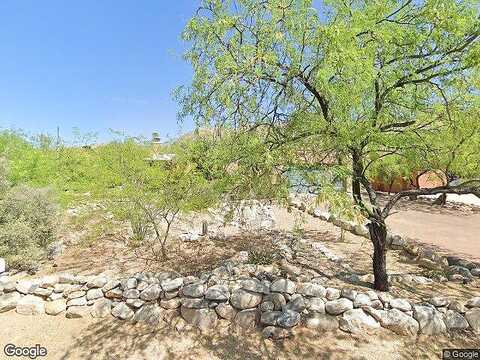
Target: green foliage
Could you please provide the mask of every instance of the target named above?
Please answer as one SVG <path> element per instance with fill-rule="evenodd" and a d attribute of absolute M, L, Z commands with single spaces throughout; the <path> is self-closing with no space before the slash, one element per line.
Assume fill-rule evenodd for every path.
<path fill-rule="evenodd" d="M 257 265 L 269 265 L 273 263 L 275 259 L 275 257 L 271 251 L 262 249 L 260 250 L 255 250 L 249 251 L 249 255 L 248 262 L 249 263 Z"/>

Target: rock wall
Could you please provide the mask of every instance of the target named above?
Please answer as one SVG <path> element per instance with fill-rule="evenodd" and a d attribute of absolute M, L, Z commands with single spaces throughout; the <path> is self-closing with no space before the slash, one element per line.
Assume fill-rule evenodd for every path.
<path fill-rule="evenodd" d="M 301 326 L 327 331 L 339 329 L 351 333 L 362 332 L 371 329 L 386 329 L 397 334 L 413 336 L 420 334 L 433 335 L 455 330 L 480 331 L 480 297 L 475 297 L 464 302 L 452 301 L 444 297 L 435 297 L 421 303 L 415 303 L 407 299 L 393 298 L 390 294 L 372 291 L 360 292 L 350 288 L 341 289 L 326 287 L 324 278 L 303 276 L 304 281 L 293 281 L 269 270 L 268 266 L 253 265 L 228 260 L 212 271 L 203 273 L 198 277 L 181 275 L 173 272 L 151 273 L 138 273 L 133 276 L 117 279 L 102 275 L 88 277 L 68 274 L 53 275 L 31 280 L 14 281 L 7 276 L 0 277 L 0 313 L 11 311 L 26 315 L 45 314 L 70 318 L 81 318 L 91 316 L 97 318 L 112 316 L 120 320 L 145 323 L 155 327 L 164 321 L 179 331 L 194 327 L 211 332 L 218 326 L 225 324 L 243 329 L 261 329 L 264 337 L 278 339 L 290 336 L 292 327 Z"/>

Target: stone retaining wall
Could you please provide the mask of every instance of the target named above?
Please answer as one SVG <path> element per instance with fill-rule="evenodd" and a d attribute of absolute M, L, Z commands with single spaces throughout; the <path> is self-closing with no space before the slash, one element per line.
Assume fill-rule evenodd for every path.
<path fill-rule="evenodd" d="M 324 331 L 340 329 L 346 332 L 355 333 L 371 329 L 387 329 L 397 334 L 413 336 L 420 334 L 432 335 L 458 330 L 480 332 L 480 297 L 475 297 L 464 302 L 452 301 L 444 297 L 435 297 L 422 303 L 415 303 L 407 299 L 393 298 L 390 294 L 372 291 L 360 292 L 350 288 L 337 289 L 326 286 L 323 278 L 312 278 L 304 282 L 297 282 L 268 272 L 268 266 L 240 263 L 228 260 L 222 266 L 198 276 L 182 276 L 175 272 L 152 273 L 139 273 L 129 277 L 116 279 L 104 275 L 94 276 L 76 276 L 69 274 L 54 275 L 32 280 L 15 281 L 7 276 L 0 277 L 0 313 L 11 311 L 26 315 L 44 314 L 74 318 L 92 317 L 101 318 L 111 315 L 120 320 L 142 323 L 157 326 L 163 321 L 180 331 L 195 327 L 207 332 L 222 324 L 233 325 L 245 330 L 260 328 L 265 338 L 280 339 L 291 335 L 291 329 L 296 326 L 304 326 Z"/>

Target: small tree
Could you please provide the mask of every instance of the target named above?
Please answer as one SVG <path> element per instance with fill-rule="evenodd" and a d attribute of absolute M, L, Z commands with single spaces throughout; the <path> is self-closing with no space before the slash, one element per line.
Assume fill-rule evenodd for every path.
<path fill-rule="evenodd" d="M 255 132 L 263 141 L 277 166 L 282 167 L 297 161 L 299 152 L 309 153 L 312 165 L 323 166 L 322 158 L 331 157 L 338 159 L 352 180 L 353 202 L 369 221 L 370 234 L 374 250 L 373 257 L 374 287 L 379 290 L 388 291 L 386 264 L 386 219 L 397 201 L 406 196 L 429 195 L 450 193 L 479 195 L 478 164 L 479 143 L 478 118 L 478 69 L 480 58 L 480 22 L 475 1 L 427 1 L 423 2 L 390 0 L 368 1 L 328 1 L 316 10 L 311 0 L 205 0 L 185 29 L 184 38 L 191 46 L 184 57 L 193 65 L 194 74 L 191 87 L 179 89 L 178 96 L 183 106 L 180 116 L 193 116 L 199 124 L 214 122 L 241 132 Z M 446 158 L 456 159 L 451 163 L 466 163 L 465 181 L 456 185 L 448 184 L 432 189 L 418 189 L 400 192 L 392 196 L 382 209 L 372 185 L 371 170 L 376 163 L 388 162 L 389 157 L 396 157 L 407 173 L 414 158 L 419 170 L 436 168 L 435 158 L 444 166 Z M 468 134 L 471 128 L 470 137 L 459 143 L 456 133 Z"/>

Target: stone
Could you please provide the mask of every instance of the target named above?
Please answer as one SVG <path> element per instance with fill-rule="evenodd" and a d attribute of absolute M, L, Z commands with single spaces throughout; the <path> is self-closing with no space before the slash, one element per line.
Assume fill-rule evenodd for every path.
<path fill-rule="evenodd" d="M 325 314 L 325 303 L 323 299 L 321 298 L 316 297 L 308 299 L 307 300 L 307 309 L 311 312 L 316 313 L 320 313 Z"/>
<path fill-rule="evenodd" d="M 257 279 L 252 278 L 245 280 L 241 281 L 241 288 L 252 292 L 256 292 L 264 294 L 269 294 L 270 292 L 270 287 L 261 282 Z"/>
<path fill-rule="evenodd" d="M 306 303 L 303 297 L 301 295 L 297 297 L 288 302 L 286 305 L 284 305 L 282 309 L 283 311 L 288 310 L 292 310 L 297 312 L 301 312 L 306 309 Z"/>
<path fill-rule="evenodd" d="M 342 316 L 339 320 L 339 326 L 341 330 L 352 333 L 359 333 L 369 329 L 373 329 L 381 327 L 380 325 L 373 317 L 366 313 L 361 309 L 351 309 L 344 312 Z"/>
<path fill-rule="evenodd" d="M 446 326 L 443 320 L 442 314 L 435 309 L 431 307 L 427 306 L 413 306 L 413 316 L 415 320 L 417 320 L 420 326 L 420 333 L 428 335 L 433 335 L 440 334 L 446 332 Z"/>
<path fill-rule="evenodd" d="M 77 290 L 79 291 L 73 291 L 67 294 L 66 298 L 69 300 L 82 297 L 86 295 L 86 292 L 82 290 Z"/>
<path fill-rule="evenodd" d="M 150 284 L 148 282 L 144 281 L 140 281 L 137 286 L 137 290 L 141 291 L 140 292 L 144 290 L 148 287 L 149 287 Z"/>
<path fill-rule="evenodd" d="M 157 304 L 146 304 L 136 312 L 133 318 L 133 322 L 140 323 L 144 323 L 150 326 L 154 327 L 158 326 L 163 319 L 166 311 Z"/>
<path fill-rule="evenodd" d="M 438 296 L 437 297 L 433 297 L 428 300 L 428 302 L 436 307 L 441 307 L 448 306 L 450 302 L 447 298 Z"/>
<path fill-rule="evenodd" d="M 67 310 L 66 303 L 66 301 L 62 299 L 59 300 L 51 301 L 45 303 L 45 312 L 46 314 L 55 316 Z"/>
<path fill-rule="evenodd" d="M 263 295 L 259 293 L 249 292 L 245 290 L 241 289 L 236 289 L 232 294 L 230 300 L 231 304 L 236 308 L 241 310 L 245 309 L 254 308 L 262 302 Z"/>
<path fill-rule="evenodd" d="M 124 320 L 129 320 L 133 318 L 134 314 L 133 310 L 128 307 L 125 302 L 121 302 L 111 309 L 111 313 L 113 316 L 119 319 Z"/>
<path fill-rule="evenodd" d="M 476 277 L 480 277 L 480 268 L 474 268 L 470 270 L 471 274 Z"/>
<path fill-rule="evenodd" d="M 232 306 L 226 303 L 220 303 L 219 305 L 215 307 L 215 310 L 219 317 L 229 320 L 233 320 L 237 312 Z"/>
<path fill-rule="evenodd" d="M 341 291 L 337 289 L 333 288 L 327 288 L 326 291 L 326 296 L 325 296 L 327 300 L 334 300 L 339 299 L 341 295 Z"/>
<path fill-rule="evenodd" d="M 18 301 L 16 308 L 16 312 L 23 315 L 39 315 L 45 313 L 45 302 L 40 298 L 33 295 L 26 295 Z"/>
<path fill-rule="evenodd" d="M 25 280 L 21 280 L 23 281 L 19 281 L 16 285 L 16 289 L 19 293 L 27 295 L 28 294 L 33 294 L 33 293 L 39 286 L 39 284 L 37 284 L 31 281 Z"/>
<path fill-rule="evenodd" d="M 282 294 L 278 293 L 272 293 L 267 295 L 262 299 L 266 302 L 272 302 L 274 305 L 274 310 L 281 310 L 286 303 L 287 303 L 285 298 Z"/>
<path fill-rule="evenodd" d="M 132 278 L 128 278 L 123 284 L 122 283 L 124 290 L 134 289 L 137 287 L 138 281 L 135 277 L 130 277 Z"/>
<path fill-rule="evenodd" d="M 49 297 L 48 299 L 51 301 L 55 301 L 63 298 L 63 294 L 61 293 L 57 293 L 53 292 Z"/>
<path fill-rule="evenodd" d="M 451 310 L 464 314 L 467 310 L 467 309 L 463 304 L 458 301 L 455 300 L 449 303 L 451 304 L 448 305 L 448 309 Z"/>
<path fill-rule="evenodd" d="M 467 321 L 463 316 L 456 312 L 452 310 L 448 310 L 445 315 L 445 317 L 444 321 L 447 328 L 449 330 L 468 329 L 469 325 Z"/>
<path fill-rule="evenodd" d="M 166 300 L 161 300 L 160 302 L 160 306 L 165 309 L 171 310 L 172 309 L 176 309 L 180 307 L 181 306 L 181 302 L 179 298 L 172 298 L 174 299 Z"/>
<path fill-rule="evenodd" d="M 344 288 L 341 292 L 341 297 L 347 298 L 348 299 L 352 301 L 354 301 L 357 295 L 357 291 L 353 289 Z"/>
<path fill-rule="evenodd" d="M 383 327 L 392 331 L 400 335 L 409 335 L 413 336 L 417 334 L 419 330 L 419 323 L 414 319 L 406 314 L 402 311 L 397 309 L 392 309 L 387 311 L 381 311 L 382 316 L 380 318 L 380 322 Z"/>
<path fill-rule="evenodd" d="M 183 284 L 183 278 L 179 277 L 181 278 L 178 278 L 171 280 L 162 281 L 160 284 L 163 290 L 167 292 L 176 290 L 180 288 Z"/>
<path fill-rule="evenodd" d="M 99 288 L 93 288 L 89 290 L 88 290 L 86 294 L 87 301 L 88 300 L 93 300 L 101 298 L 104 296 L 103 291 Z"/>
<path fill-rule="evenodd" d="M 138 299 L 140 296 L 140 292 L 136 289 L 126 289 L 123 293 L 123 297 L 126 299 Z"/>
<path fill-rule="evenodd" d="M 179 293 L 178 291 L 174 291 L 172 292 L 163 292 L 165 293 L 161 294 L 161 298 L 163 296 L 164 299 L 167 300 L 174 299 L 172 298 L 178 297 Z"/>
<path fill-rule="evenodd" d="M 65 273 L 63 274 L 59 274 L 58 278 L 58 282 L 61 284 L 74 284 L 75 280 L 75 276 L 71 274 Z"/>
<path fill-rule="evenodd" d="M 314 283 L 300 283 L 297 288 L 297 293 L 310 297 L 317 297 L 321 298 L 326 296 L 326 290 L 322 285 Z"/>
<path fill-rule="evenodd" d="M 105 293 L 105 297 L 108 298 L 114 299 L 118 299 L 122 298 L 123 294 L 123 291 L 119 288 L 115 288 L 115 289 L 110 290 Z"/>
<path fill-rule="evenodd" d="M 209 287 L 205 293 L 205 298 L 209 300 L 220 301 L 226 301 L 230 298 L 230 293 L 227 286 L 223 285 L 215 285 L 210 287 Z"/>
<path fill-rule="evenodd" d="M 48 289 L 39 287 L 33 291 L 33 294 L 39 296 L 43 297 L 47 297 L 51 295 L 53 291 L 52 289 Z"/>
<path fill-rule="evenodd" d="M 160 296 L 162 289 L 160 285 L 158 284 L 152 284 L 142 291 L 139 295 L 140 299 L 147 301 L 152 301 L 157 300 Z"/>
<path fill-rule="evenodd" d="M 120 286 L 120 281 L 115 279 L 114 280 L 110 280 L 102 287 L 102 291 L 105 293 L 116 288 Z"/>
<path fill-rule="evenodd" d="M 6 262 L 4 258 L 0 258 L 0 274 L 2 274 L 2 273 L 6 272 Z"/>
<path fill-rule="evenodd" d="M 21 295 L 17 292 L 11 292 L 0 296 L 0 313 L 15 309 L 17 305 L 21 298 Z"/>
<path fill-rule="evenodd" d="M 465 313 L 465 317 L 473 331 L 476 333 L 480 333 L 480 308 L 475 308 L 471 310 L 470 310 Z"/>
<path fill-rule="evenodd" d="M 203 331 L 214 329 L 216 325 L 218 317 L 214 309 L 193 309 L 182 306 L 181 309 L 181 314 L 185 321 L 190 324 L 198 328 Z"/>
<path fill-rule="evenodd" d="M 55 284 L 53 290 L 54 293 L 61 293 L 63 292 L 71 286 L 71 285 L 61 283 L 63 284 Z"/>
<path fill-rule="evenodd" d="M 258 309 L 262 312 L 269 311 L 273 311 L 275 310 L 275 306 L 273 302 L 269 301 L 263 301 L 258 307 Z"/>
<path fill-rule="evenodd" d="M 305 325 L 307 328 L 328 331 L 333 331 L 339 328 L 339 322 L 337 317 L 319 313 L 317 313 L 312 316 L 306 319 Z"/>
<path fill-rule="evenodd" d="M 87 301 L 85 296 L 77 298 L 75 298 L 67 301 L 67 307 L 74 306 L 85 306 L 87 305 Z"/>
<path fill-rule="evenodd" d="M 370 306 L 375 309 L 383 309 L 384 307 L 383 303 L 379 300 L 373 300 L 372 302 L 371 300 L 371 304 Z"/>
<path fill-rule="evenodd" d="M 16 282 L 8 277 L 2 277 L 0 280 L 0 289 L 3 288 L 4 293 L 8 293 L 12 292 L 16 290 Z"/>
<path fill-rule="evenodd" d="M 366 306 L 371 306 L 372 304 L 372 302 L 370 298 L 367 294 L 357 294 L 357 295 L 354 300 L 354 308 L 358 308 Z"/>
<path fill-rule="evenodd" d="M 194 298 L 199 298 L 204 296 L 205 292 L 205 288 L 204 284 L 200 284 L 196 283 L 198 284 L 193 284 L 187 285 L 182 288 L 182 292 L 184 296 Z"/>
<path fill-rule="evenodd" d="M 208 308 L 210 303 L 206 300 L 202 298 L 182 298 L 180 301 L 183 306 L 189 308 L 199 309 L 204 308 Z"/>
<path fill-rule="evenodd" d="M 296 288 L 296 284 L 292 281 L 288 279 L 279 279 L 275 281 L 274 281 L 271 286 L 271 291 L 274 292 L 284 293 L 291 294 L 295 293 Z"/>
<path fill-rule="evenodd" d="M 94 303 L 90 311 L 92 317 L 97 318 L 103 318 L 109 316 L 111 313 L 112 301 L 108 299 L 104 298 L 101 298 L 94 302 Z"/>
<path fill-rule="evenodd" d="M 273 326 L 266 326 L 262 331 L 262 335 L 264 339 L 280 340 L 285 339 L 292 336 L 291 330 Z"/>
<path fill-rule="evenodd" d="M 405 312 L 408 311 L 412 310 L 412 307 L 410 303 L 405 299 L 399 298 L 394 299 L 390 300 L 389 305 L 393 308 L 395 308 Z"/>
<path fill-rule="evenodd" d="M 65 316 L 70 319 L 78 318 L 82 318 L 88 316 L 89 314 L 89 308 L 86 306 L 71 306 L 67 308 Z"/>
<path fill-rule="evenodd" d="M 145 303 L 146 302 L 140 299 L 126 299 L 125 301 L 128 306 L 129 304 L 129 306 L 137 309 L 144 305 Z"/>
<path fill-rule="evenodd" d="M 461 275 L 466 278 L 471 278 L 472 276 L 469 269 L 466 268 L 461 266 L 450 266 L 449 268 L 452 273 Z"/>
<path fill-rule="evenodd" d="M 474 297 L 470 299 L 469 299 L 465 305 L 468 308 L 475 308 L 480 307 L 480 297 Z"/>
<path fill-rule="evenodd" d="M 87 288 L 101 288 L 107 284 L 108 282 L 108 278 L 104 276 L 98 276 L 87 282 Z"/>
<path fill-rule="evenodd" d="M 389 304 L 393 297 L 392 295 L 386 292 L 378 292 L 377 295 L 380 301 L 384 304 Z"/>
<path fill-rule="evenodd" d="M 280 311 L 268 311 L 263 313 L 262 313 L 260 317 L 260 323 L 264 325 L 277 325 L 277 321 L 280 316 L 281 316 L 282 312 Z"/>
<path fill-rule="evenodd" d="M 340 298 L 340 299 L 329 301 L 326 302 L 325 307 L 327 313 L 333 315 L 339 315 L 345 312 L 346 311 L 353 309 L 353 305 L 352 301 L 345 298 Z"/>
<path fill-rule="evenodd" d="M 298 312 L 290 310 L 286 310 L 282 312 L 280 316 L 277 320 L 277 325 L 284 328 L 290 328 L 296 326 L 300 321 L 300 315 Z"/>
<path fill-rule="evenodd" d="M 44 276 L 40 281 L 40 286 L 45 288 L 50 287 L 54 287 L 58 282 L 58 276 L 52 275 L 46 275 L 48 276 Z"/>
<path fill-rule="evenodd" d="M 255 328 L 259 318 L 259 311 L 256 309 L 248 309 L 240 311 L 239 311 L 236 315 L 233 322 L 237 325 L 246 330 Z"/>

